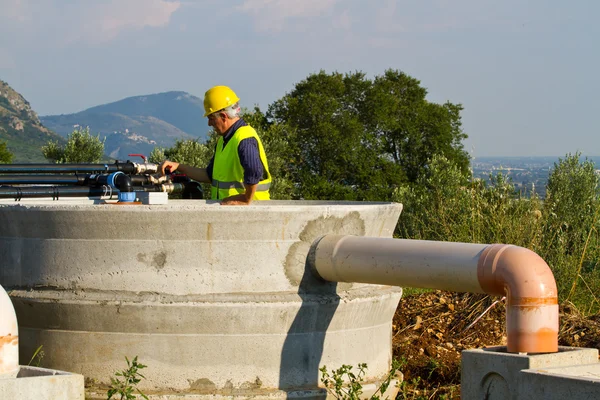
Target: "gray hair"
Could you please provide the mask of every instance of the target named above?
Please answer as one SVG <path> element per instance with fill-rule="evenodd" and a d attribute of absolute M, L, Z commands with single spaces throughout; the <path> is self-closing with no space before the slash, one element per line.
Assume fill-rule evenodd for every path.
<path fill-rule="evenodd" d="M 241 112 L 241 107 L 239 106 L 239 102 L 236 102 L 236 103 L 221 110 L 221 111 L 226 113 L 227 116 L 231 119 L 235 118 L 239 116 Z"/>

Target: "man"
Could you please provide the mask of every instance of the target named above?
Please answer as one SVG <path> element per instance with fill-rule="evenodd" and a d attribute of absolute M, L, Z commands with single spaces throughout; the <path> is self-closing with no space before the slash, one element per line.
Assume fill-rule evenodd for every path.
<path fill-rule="evenodd" d="M 246 123 L 240 116 L 239 97 L 227 86 L 215 86 L 205 93 L 204 101 L 205 117 L 208 117 L 208 123 L 219 135 L 214 155 L 206 168 L 198 168 L 167 160 L 159 165 L 159 171 L 164 175 L 169 169 L 172 173 L 176 170 L 199 182 L 211 183 L 211 198 L 221 200 L 221 205 L 248 205 L 254 200 L 270 200 L 269 190 L 271 179 L 266 156 L 262 143 L 255 130 Z"/>

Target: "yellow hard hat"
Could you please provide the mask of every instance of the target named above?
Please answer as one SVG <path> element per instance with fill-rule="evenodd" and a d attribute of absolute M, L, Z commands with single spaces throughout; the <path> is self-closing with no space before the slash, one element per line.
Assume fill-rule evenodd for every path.
<path fill-rule="evenodd" d="M 208 90 L 205 94 L 204 101 L 204 106 L 205 112 L 204 117 L 237 103 L 240 100 L 233 90 L 226 86 L 214 86 Z"/>

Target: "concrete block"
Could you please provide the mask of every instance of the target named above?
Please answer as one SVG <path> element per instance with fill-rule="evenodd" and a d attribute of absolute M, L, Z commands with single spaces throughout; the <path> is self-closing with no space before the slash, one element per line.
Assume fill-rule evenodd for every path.
<path fill-rule="evenodd" d="M 546 399 L 550 400 L 567 399 L 579 399 L 583 400 L 600 399 L 600 362 L 596 363 L 565 367 L 526 370 L 522 371 L 523 377 L 521 384 L 520 392 L 525 393 L 532 399 Z"/>
<path fill-rule="evenodd" d="M 507 353 L 505 345 L 482 349 L 467 350 L 462 352 L 461 373 L 461 397 L 466 400 L 477 399 L 493 400 L 498 399 L 516 399 L 548 398 L 546 397 L 530 397 L 531 384 L 527 380 L 529 375 L 521 374 L 523 370 L 565 367 L 598 363 L 598 349 L 559 347 L 559 352 L 543 354 L 517 354 Z"/>
<path fill-rule="evenodd" d="M 0 399 L 23 400 L 28 400 L 32 399 L 41 400 L 84 400 L 84 377 L 81 375 L 56 370 L 26 366 L 21 366 L 18 374 L 16 378 L 0 380 Z"/>
<path fill-rule="evenodd" d="M 150 204 L 148 205 L 157 204 L 168 204 L 168 194 L 165 192 L 136 192 L 136 196 L 139 201 L 143 204 Z"/>

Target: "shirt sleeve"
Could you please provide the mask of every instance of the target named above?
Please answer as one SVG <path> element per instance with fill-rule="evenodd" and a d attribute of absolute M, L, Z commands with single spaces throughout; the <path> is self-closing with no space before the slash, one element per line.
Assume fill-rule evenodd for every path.
<path fill-rule="evenodd" d="M 264 170 L 260 157 L 257 140 L 252 137 L 241 140 L 238 146 L 238 153 L 241 165 L 244 170 L 244 183 L 252 185 L 258 184 L 262 177 Z"/>

